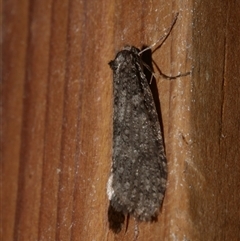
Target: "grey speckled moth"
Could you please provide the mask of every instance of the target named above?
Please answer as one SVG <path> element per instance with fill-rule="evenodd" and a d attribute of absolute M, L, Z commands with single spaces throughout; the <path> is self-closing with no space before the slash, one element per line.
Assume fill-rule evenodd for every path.
<path fill-rule="evenodd" d="M 167 173 L 167 161 L 165 155 L 162 134 L 155 105 L 148 81 L 144 73 L 140 50 L 133 46 L 125 46 L 109 64 L 113 72 L 113 91 L 114 101 L 113 105 L 114 109 L 113 118 L 113 149 L 111 173 L 107 185 L 107 194 L 110 201 L 108 215 L 110 228 L 115 232 L 119 232 L 124 221 L 124 215 L 131 215 L 138 221 L 151 221 L 156 219 L 163 200 L 166 187 Z M 176 21 L 177 15 L 168 33 L 165 37 L 167 37 Z"/>
<path fill-rule="evenodd" d="M 166 186 L 167 169 L 162 136 L 159 121 L 152 94 L 147 79 L 144 74 L 138 49 L 132 46 L 128 46 L 119 52 L 114 60 L 109 63 L 113 71 L 114 95 L 113 134 L 113 150 L 111 174 L 108 181 L 107 192 L 110 201 L 110 205 L 118 212 L 125 214 L 130 214 L 140 221 L 150 221 L 156 217 L 163 199 Z"/>

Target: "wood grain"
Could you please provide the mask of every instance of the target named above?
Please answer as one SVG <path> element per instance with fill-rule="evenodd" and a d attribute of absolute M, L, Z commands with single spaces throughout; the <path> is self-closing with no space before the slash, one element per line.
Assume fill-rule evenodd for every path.
<path fill-rule="evenodd" d="M 170 26 L 175 14 L 179 12 L 178 20 L 169 37 L 162 46 L 153 53 L 152 57 L 163 73 L 170 75 L 191 71 L 191 75 L 170 81 L 160 77 L 156 79 L 156 92 L 159 97 L 162 123 L 168 163 L 168 185 L 164 203 L 156 223 L 139 223 L 139 240 L 240 240 L 239 210 L 240 194 L 239 190 L 240 184 L 240 118 L 239 114 L 240 104 L 239 66 L 240 42 L 240 4 L 236 1 L 213 1 L 209 2 L 195 1 L 128 1 L 124 0 L 106 1 L 86 1 L 80 0 L 66 1 L 20 1 L 8 0 L 3 3 L 3 74 L 2 95 L 3 111 L 1 165 L 2 179 L 1 214 L 1 240 L 134 240 L 134 220 L 130 219 L 127 230 L 115 235 L 109 230 L 107 216 L 108 202 L 106 192 L 106 184 L 110 170 L 112 137 L 112 75 L 108 63 L 123 46 L 127 44 L 139 47 L 150 45 L 158 40 Z"/>

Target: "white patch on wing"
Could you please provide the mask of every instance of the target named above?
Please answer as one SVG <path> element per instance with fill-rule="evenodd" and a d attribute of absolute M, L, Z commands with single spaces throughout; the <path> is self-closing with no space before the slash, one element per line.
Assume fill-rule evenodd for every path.
<path fill-rule="evenodd" d="M 114 191 L 112 187 L 113 174 L 111 174 L 108 180 L 107 185 L 107 193 L 109 200 L 111 200 L 114 193 Z"/>

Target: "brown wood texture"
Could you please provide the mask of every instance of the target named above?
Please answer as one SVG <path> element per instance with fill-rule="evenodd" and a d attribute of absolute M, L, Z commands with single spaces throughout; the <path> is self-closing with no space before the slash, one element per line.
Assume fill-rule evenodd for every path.
<path fill-rule="evenodd" d="M 106 184 L 110 172 L 112 136 L 112 72 L 107 64 L 124 45 L 129 44 L 140 48 L 144 45 L 150 45 L 158 40 L 167 31 L 176 13 L 179 12 L 178 20 L 170 35 L 163 45 L 153 53 L 152 57 L 164 74 L 171 75 L 191 71 L 191 75 L 169 81 L 160 77 L 156 78 L 156 91 L 159 96 L 161 113 L 169 172 L 167 189 L 163 205 L 156 223 L 140 223 L 138 240 L 188 240 L 193 241 L 204 240 L 240 240 L 240 104 L 240 1 L 184 1 L 176 0 L 128 1 L 124 0 L 106 1 L 81 0 L 47 1 L 8 0 L 3 3 L 3 73 L 2 95 L 3 109 L 1 164 L 2 179 L 1 212 L 1 234 L 2 240 L 30 241 L 35 240 L 134 240 L 134 220 L 130 218 L 128 227 L 115 236 L 108 228 Z"/>

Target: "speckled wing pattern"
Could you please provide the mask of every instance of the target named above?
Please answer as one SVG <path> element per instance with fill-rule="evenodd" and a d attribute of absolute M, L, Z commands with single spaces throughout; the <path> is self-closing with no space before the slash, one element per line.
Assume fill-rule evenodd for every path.
<path fill-rule="evenodd" d="M 166 186 L 167 172 L 167 167 L 161 131 L 158 116 L 150 87 L 142 69 L 142 61 L 139 55 L 140 50 L 132 46 L 126 46 L 122 51 L 118 52 L 115 59 L 109 63 L 113 73 L 114 110 L 113 119 L 113 149 L 111 173 L 107 185 L 107 193 L 110 201 L 110 205 L 117 211 L 132 215 L 139 221 L 151 221 L 156 217 L 163 200 Z"/>

